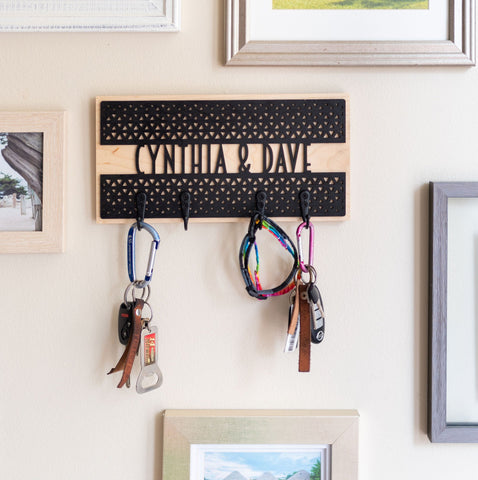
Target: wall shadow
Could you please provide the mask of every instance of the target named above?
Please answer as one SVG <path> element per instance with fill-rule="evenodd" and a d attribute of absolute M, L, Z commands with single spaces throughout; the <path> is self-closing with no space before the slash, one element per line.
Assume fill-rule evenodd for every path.
<path fill-rule="evenodd" d="M 423 443 L 423 434 L 427 434 L 428 368 L 428 295 L 429 275 L 428 271 L 429 265 L 429 185 L 425 184 L 417 189 L 415 193 L 414 210 L 414 330 L 414 386 L 412 390 L 414 397 L 415 422 L 418 428 L 415 429 L 415 443 Z"/>
<path fill-rule="evenodd" d="M 162 460 L 163 454 L 163 440 L 164 418 L 164 410 L 156 415 L 155 422 L 155 439 L 154 443 L 155 445 L 154 452 L 155 450 L 154 463 L 154 480 L 162 480 L 162 468 L 163 464 Z"/>

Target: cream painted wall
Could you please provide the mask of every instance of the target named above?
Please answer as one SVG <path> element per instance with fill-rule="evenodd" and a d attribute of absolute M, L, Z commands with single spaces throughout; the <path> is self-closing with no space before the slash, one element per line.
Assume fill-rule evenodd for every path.
<path fill-rule="evenodd" d="M 361 414 L 360 473 L 361 480 L 477 479 L 478 445 L 433 445 L 426 438 L 427 326 L 427 182 L 431 180 L 478 180 L 478 68 L 224 68 L 224 2 L 182 0 L 182 32 L 175 34 L 0 34 L 0 104 L 2 110 L 60 109 L 68 112 L 66 203 L 66 253 L 60 254 L 0 256 L 0 478 L 10 480 L 160 479 L 161 444 L 160 412 L 167 408 L 357 408 Z M 105 375 L 121 353 L 115 337 L 116 311 L 127 283 L 125 260 L 126 226 L 97 225 L 94 220 L 94 99 L 95 95 L 137 94 L 309 93 L 347 92 L 351 99 L 352 217 L 348 222 L 321 224 L 316 231 L 317 264 L 328 315 L 326 342 L 313 350 L 312 374 L 297 374 L 297 357 L 282 354 L 287 299 L 258 302 L 246 296 L 236 262 L 237 250 L 245 228 L 240 224 L 193 224 L 186 234 L 179 224 L 158 226 L 162 239 L 157 261 L 151 301 L 160 333 L 159 362 L 165 378 L 162 389 L 144 396 L 115 388 L 116 380 Z M 292 235 L 296 225 L 285 227 Z"/>

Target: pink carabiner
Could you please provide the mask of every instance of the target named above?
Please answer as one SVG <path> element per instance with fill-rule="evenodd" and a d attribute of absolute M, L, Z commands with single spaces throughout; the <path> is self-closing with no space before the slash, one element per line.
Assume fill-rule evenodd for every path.
<path fill-rule="evenodd" d="M 302 272 L 307 273 L 308 269 L 306 265 L 313 266 L 314 242 L 314 229 L 313 224 L 309 221 L 307 226 L 307 221 L 305 221 L 299 225 L 296 232 L 297 242 L 297 247 L 299 259 L 299 265 Z M 309 229 L 309 256 L 307 265 L 304 262 L 303 257 L 303 253 L 301 241 L 301 235 L 304 228 Z"/>

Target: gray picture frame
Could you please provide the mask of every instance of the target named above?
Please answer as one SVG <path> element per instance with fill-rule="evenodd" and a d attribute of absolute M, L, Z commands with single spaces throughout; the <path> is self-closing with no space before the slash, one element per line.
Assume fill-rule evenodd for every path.
<path fill-rule="evenodd" d="M 355 66 L 438 65 L 454 65 L 475 66 L 475 0 L 448 0 L 448 38 L 444 40 L 410 41 L 298 41 L 276 40 L 257 41 L 251 40 L 249 33 L 250 17 L 250 0 L 226 0 L 226 66 L 267 65 Z"/>
<path fill-rule="evenodd" d="M 460 423 L 448 423 L 446 418 L 447 396 L 447 290 L 448 236 L 448 198 L 478 198 L 478 182 L 430 182 L 429 186 L 430 202 L 430 223 L 429 234 L 430 238 L 429 265 L 429 366 L 428 419 L 428 435 L 431 442 L 446 443 L 478 443 L 478 424 Z"/>

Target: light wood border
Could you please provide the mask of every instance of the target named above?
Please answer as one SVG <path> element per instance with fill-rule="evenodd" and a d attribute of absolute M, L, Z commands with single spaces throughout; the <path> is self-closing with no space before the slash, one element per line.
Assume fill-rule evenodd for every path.
<path fill-rule="evenodd" d="M 65 112 L 0 112 L 0 132 L 43 132 L 43 166 L 42 231 L 34 232 L 0 232 L 0 253 L 35 253 L 62 252 L 64 248 L 64 158 Z"/>
<path fill-rule="evenodd" d="M 10 14 L 3 12 L 0 21 L 0 32 L 35 32 L 48 31 L 65 32 L 120 31 L 161 32 L 176 32 L 180 30 L 180 0 L 163 0 L 164 15 L 159 15 L 146 11 L 142 15 L 132 16 L 125 12 L 118 17 L 99 17 L 94 10 L 77 17 L 72 15 L 65 11 L 63 15 L 47 16 L 37 18 L 29 16 L 21 16 L 14 13 Z"/>
<path fill-rule="evenodd" d="M 358 433 L 359 415 L 356 410 L 166 410 L 163 414 L 164 419 L 163 440 L 163 479 L 190 480 L 190 444 L 324 444 L 331 445 L 331 480 L 358 480 Z"/>
<path fill-rule="evenodd" d="M 296 65 L 341 66 L 380 65 L 384 66 L 399 65 L 458 65 L 471 66 L 475 65 L 475 0 L 449 0 L 449 35 L 447 40 L 441 41 L 289 41 L 251 41 L 249 33 L 250 0 L 227 0 L 226 19 L 226 65 Z"/>
<path fill-rule="evenodd" d="M 478 182 L 430 182 L 430 227 L 429 234 L 430 238 L 429 267 L 429 354 L 428 433 L 431 442 L 452 443 L 478 443 L 478 424 L 451 424 L 446 422 L 447 354 L 447 269 L 448 247 L 448 198 L 478 198 Z"/>

